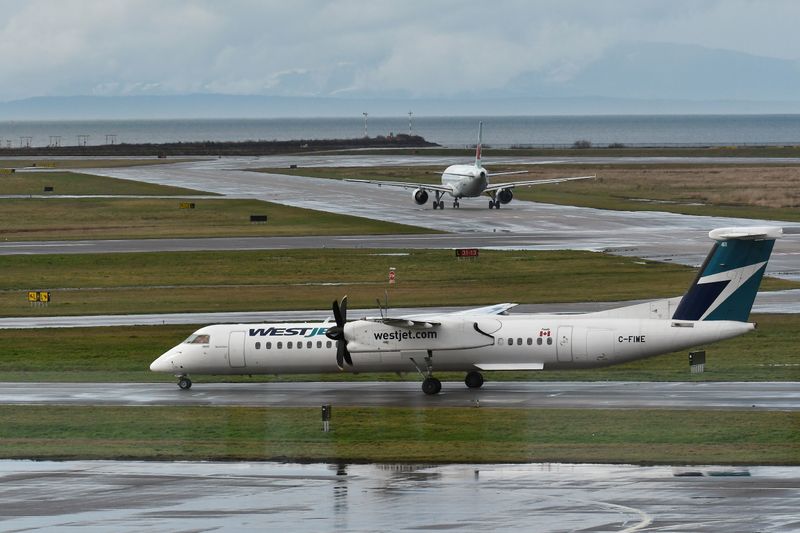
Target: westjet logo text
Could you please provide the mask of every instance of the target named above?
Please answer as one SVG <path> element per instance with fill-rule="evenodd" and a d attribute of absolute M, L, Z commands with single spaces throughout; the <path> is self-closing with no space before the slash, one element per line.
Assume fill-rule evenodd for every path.
<path fill-rule="evenodd" d="M 377 332 L 373 334 L 376 341 L 388 341 L 393 340 L 397 341 L 425 339 L 438 339 L 438 332 L 434 331 L 415 331 L 398 330 L 390 332 Z"/>
<path fill-rule="evenodd" d="M 292 327 L 288 328 L 278 327 L 269 327 L 267 328 L 253 328 L 249 329 L 249 336 L 290 336 L 301 335 L 305 337 L 311 337 L 319 335 L 324 335 L 328 328 L 326 327 Z"/>

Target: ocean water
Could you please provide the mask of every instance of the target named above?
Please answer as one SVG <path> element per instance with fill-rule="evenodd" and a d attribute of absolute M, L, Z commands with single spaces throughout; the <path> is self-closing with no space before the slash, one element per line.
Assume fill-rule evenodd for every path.
<path fill-rule="evenodd" d="M 800 145 L 800 115 L 677 115 L 466 117 L 440 117 L 414 116 L 410 125 L 407 115 L 400 117 L 368 117 L 367 132 L 370 136 L 412 132 L 443 146 L 458 147 L 476 143 L 478 120 L 484 120 L 484 143 L 494 147 L 525 146 L 571 146 L 575 141 L 586 140 L 597 146 L 619 143 L 636 146 L 705 145 Z M 122 143 L 319 139 L 360 137 L 364 135 L 364 120 L 361 116 L 341 118 L 149 120 L 33 121 L 0 121 L 0 147 L 34 146 Z"/>

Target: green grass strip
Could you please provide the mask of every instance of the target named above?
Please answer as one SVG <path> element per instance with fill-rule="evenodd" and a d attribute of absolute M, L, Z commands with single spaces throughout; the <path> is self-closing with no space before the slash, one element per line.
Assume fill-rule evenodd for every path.
<path fill-rule="evenodd" d="M 407 462 L 457 463 L 468 462 L 543 462 L 552 461 L 649 464 L 800 464 L 800 413 L 787 412 L 616 410 L 560 410 L 476 408 L 333 408 L 332 432 L 322 433 L 319 408 L 171 407 L 78 407 L 0 406 L 0 458 L 71 459 L 247 460 Z"/>

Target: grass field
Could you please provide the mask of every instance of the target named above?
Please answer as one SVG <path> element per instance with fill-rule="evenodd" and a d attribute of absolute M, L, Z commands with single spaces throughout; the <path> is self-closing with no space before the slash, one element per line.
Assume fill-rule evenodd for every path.
<path fill-rule="evenodd" d="M 44 186 L 53 187 L 52 195 L 143 195 L 166 196 L 199 195 L 216 196 L 203 192 L 185 188 L 165 186 L 129 180 L 112 178 L 65 171 L 45 172 L 17 172 L 9 174 L 0 174 L 0 195 L 39 195 L 44 194 Z"/>
<path fill-rule="evenodd" d="M 597 174 L 598 180 L 557 184 L 515 189 L 514 194 L 517 199 L 576 206 L 629 211 L 656 210 L 686 214 L 779 220 L 800 221 L 800 166 L 770 165 L 753 166 L 741 165 L 643 165 L 624 164 L 604 165 L 567 165 L 493 166 L 486 164 L 493 171 L 516 170 L 524 168 L 530 171 L 523 179 L 540 179 Z M 415 167 L 341 168 L 264 169 L 270 172 L 318 177 L 370 179 L 427 183 L 438 183 L 442 167 Z M 496 181 L 515 181 L 510 176 Z"/>
<path fill-rule="evenodd" d="M 173 199 L 118 199 L 112 198 L 90 199 L 0 199 L 0 239 L 19 241 L 46 240 L 222 237 L 249 236 L 328 235 L 406 233 L 430 233 L 430 230 L 397 224 L 285 206 L 254 200 L 227 200 L 223 199 L 191 200 L 196 205 L 196 209 L 180 209 L 181 197 Z M 268 223 L 254 224 L 249 220 L 252 214 L 268 216 Z"/>
<path fill-rule="evenodd" d="M 628 300 L 682 295 L 695 276 L 694 268 L 580 251 L 484 251 L 477 261 L 458 261 L 451 250 L 410 250 L 326 249 L 322 250 L 296 250 L 119 254 L 89 254 L 0 256 L 0 316 L 30 316 L 157 312 L 278 310 L 285 309 L 318 309 L 327 307 L 331 301 L 348 293 L 352 307 L 372 308 L 388 286 L 388 267 L 396 267 L 397 282 L 389 291 L 390 304 L 399 307 L 434 305 L 486 305 L 505 301 L 531 303 Z M 51 290 L 53 300 L 48 307 L 30 307 L 27 301 L 27 290 Z M 797 283 L 767 278 L 761 287 L 767 290 L 797 288 Z M 609 283 L 614 279 L 625 279 L 625 283 Z"/>
<path fill-rule="evenodd" d="M 201 191 L 156 185 L 133 181 L 66 172 L 0 174 L 0 195 L 42 195 L 44 186 L 54 186 L 53 195 L 112 195 L 175 196 L 175 200 L 156 198 L 96 198 L 74 199 L 52 198 L 0 199 L 0 240 L 52 240 L 253 236 L 378 234 L 395 233 L 428 233 L 432 231 L 416 227 L 291 207 L 254 200 L 214 199 L 192 199 L 195 209 L 180 209 L 184 196 L 207 195 Z M 252 224 L 249 219 L 252 214 L 269 216 L 266 224 Z"/>
<path fill-rule="evenodd" d="M 195 160 L 199 158 L 179 158 L 167 159 L 154 156 L 145 158 L 104 158 L 100 157 L 70 158 L 61 159 L 53 158 L 5 159 L 0 159 L 0 169 L 22 169 L 30 167 L 49 169 L 74 169 L 149 166 L 183 162 Z"/>
<path fill-rule="evenodd" d="M 444 463 L 539 462 L 551 461 L 641 464 L 775 464 L 792 465 L 800 463 L 800 413 L 772 412 L 632 410 L 559 410 L 475 408 L 333 408 L 332 432 L 322 433 L 318 408 L 173 407 L 116 407 L 0 406 L 0 458 L 70 459 L 255 460 Z"/>

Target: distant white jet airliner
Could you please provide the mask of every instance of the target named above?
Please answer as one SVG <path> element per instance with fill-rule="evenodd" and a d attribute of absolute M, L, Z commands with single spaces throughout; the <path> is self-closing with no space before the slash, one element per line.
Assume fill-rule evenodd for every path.
<path fill-rule="evenodd" d="M 447 167 L 442 174 L 441 185 L 390 181 L 348 179 L 344 181 L 375 184 L 408 189 L 414 189 L 412 196 L 415 203 L 423 206 L 429 198 L 429 191 L 434 193 L 435 197 L 433 204 L 434 209 L 444 209 L 443 195 L 448 194 L 454 198 L 453 207 L 457 209 L 460 205 L 459 199 L 466 197 L 478 197 L 485 193 L 490 197 L 489 208 L 499 209 L 502 204 L 508 204 L 513 198 L 512 188 L 558 183 L 576 180 L 592 179 L 597 176 L 587 176 L 533 180 L 490 184 L 489 178 L 496 176 L 528 173 L 528 171 L 518 171 L 491 173 L 481 164 L 482 138 L 482 122 L 479 122 L 478 139 L 474 164 L 458 164 Z"/>
<path fill-rule="evenodd" d="M 719 228 L 708 235 L 716 241 L 694 282 L 682 297 L 660 300 L 599 312 L 572 315 L 504 314 L 516 304 L 503 304 L 448 314 L 366 318 L 347 322 L 346 297 L 332 305 L 336 323 L 291 323 L 212 325 L 197 330 L 187 340 L 158 357 L 149 368 L 155 372 L 175 373 L 183 390 L 192 387 L 188 374 L 280 374 L 341 372 L 419 372 L 423 378 L 423 392 L 436 395 L 442 387 L 432 371 L 465 371 L 467 387 L 478 388 L 484 383 L 480 371 L 591 368 L 617 364 L 731 338 L 755 329 L 747 320 L 776 238 L 784 234 L 781 227 Z"/>

